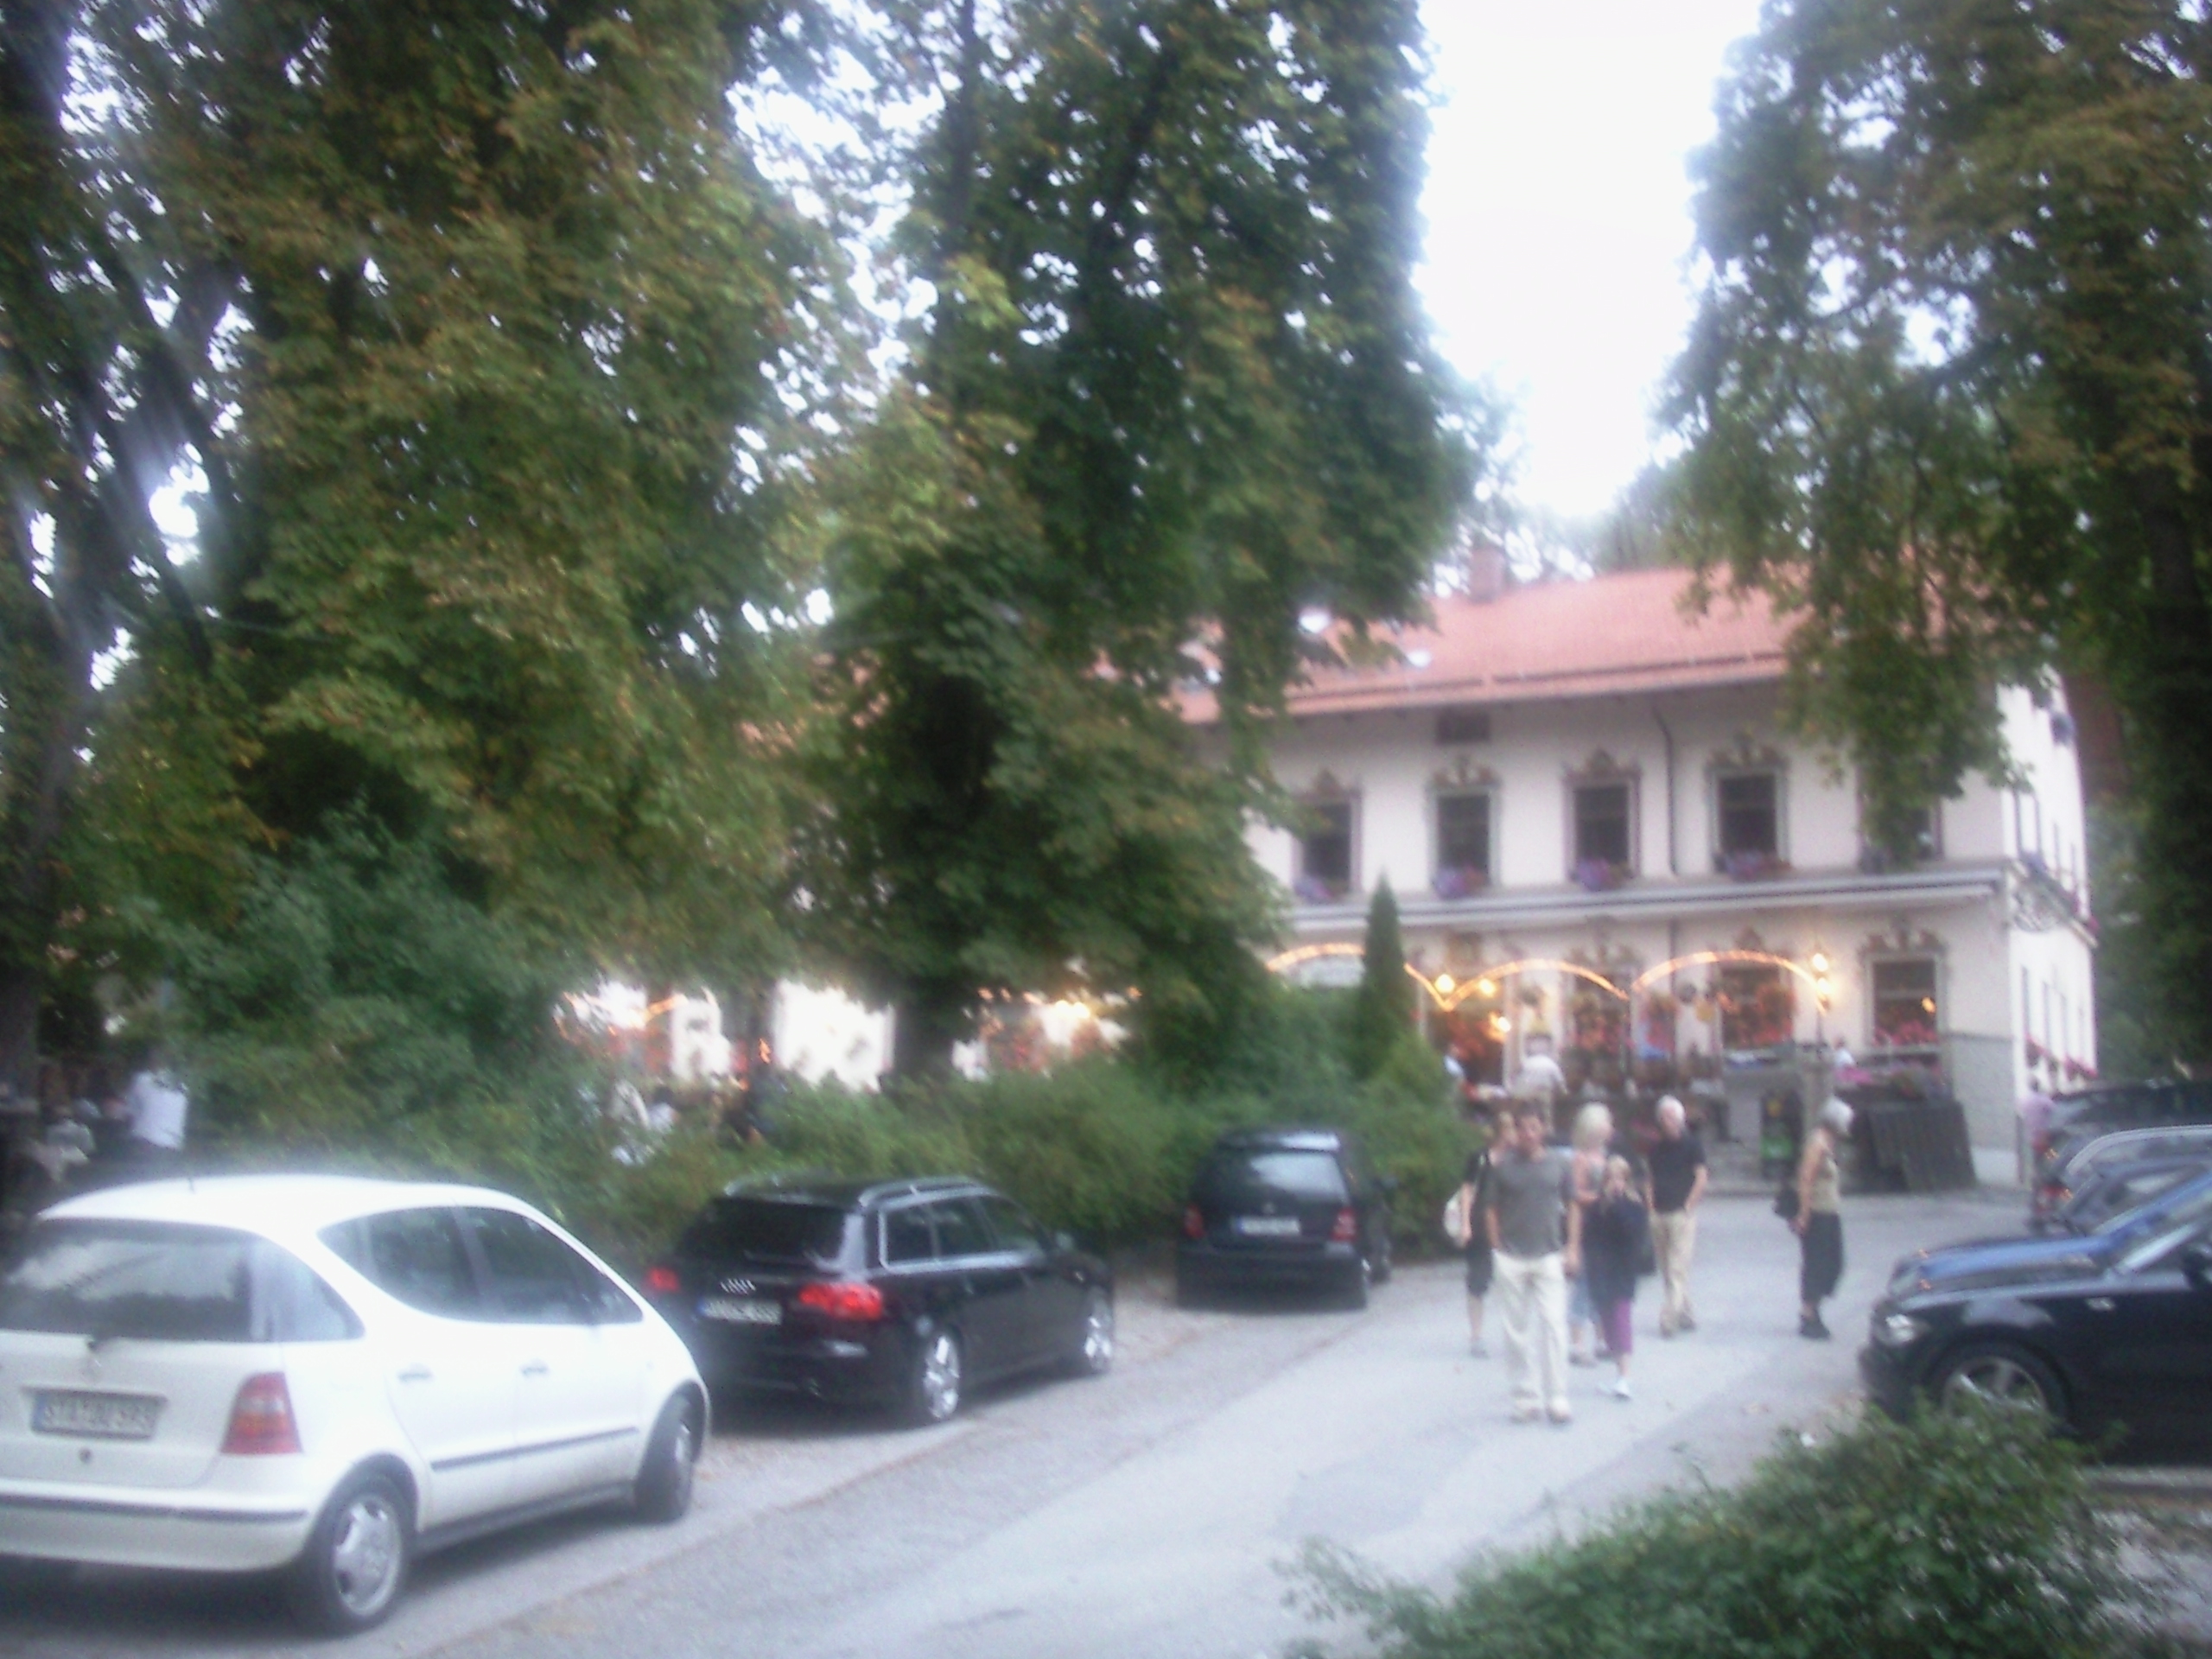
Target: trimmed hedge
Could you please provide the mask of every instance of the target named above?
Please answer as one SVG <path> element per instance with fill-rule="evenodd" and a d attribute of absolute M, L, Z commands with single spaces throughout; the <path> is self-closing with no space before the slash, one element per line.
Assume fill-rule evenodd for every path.
<path fill-rule="evenodd" d="M 2140 1591 L 2119 1568 L 2114 1535 L 2092 1506 L 2082 1475 L 2083 1451 L 2012 1414 L 1928 1412 L 1905 1425 L 1871 1411 L 1851 1430 L 1814 1447 L 1788 1435 L 1740 1489 L 1676 1493 L 1627 1510 L 1583 1537 L 1471 1567 L 1449 1599 L 1377 1577 L 1340 1551 L 1309 1542 L 1296 1573 L 1310 1611 L 1360 1622 L 1384 1659 L 2103 1659 L 2141 1650 Z"/>

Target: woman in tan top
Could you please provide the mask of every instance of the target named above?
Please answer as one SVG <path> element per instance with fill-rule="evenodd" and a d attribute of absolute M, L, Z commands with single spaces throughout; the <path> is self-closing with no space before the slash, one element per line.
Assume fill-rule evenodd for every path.
<path fill-rule="evenodd" d="M 1831 1098 L 1821 1111 L 1815 1128 L 1806 1147 L 1797 1173 L 1798 1210 L 1792 1224 L 1801 1238 L 1801 1337 L 1824 1340 L 1832 1335 L 1820 1316 L 1820 1303 L 1834 1293 L 1845 1262 L 1840 1212 L 1840 1149 L 1851 1128 L 1852 1109 L 1840 1099 Z"/>

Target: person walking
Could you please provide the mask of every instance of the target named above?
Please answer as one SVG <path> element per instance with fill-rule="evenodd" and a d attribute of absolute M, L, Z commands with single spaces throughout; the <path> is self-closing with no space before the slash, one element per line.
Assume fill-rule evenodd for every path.
<path fill-rule="evenodd" d="M 1686 1110 L 1681 1099 L 1670 1095 L 1659 1100 L 1656 1110 L 1659 1136 L 1649 1154 L 1649 1205 L 1653 1251 L 1663 1292 L 1659 1328 L 1662 1340 L 1697 1327 L 1689 1289 L 1689 1273 L 1695 1246 L 1698 1210 L 1709 1184 L 1709 1166 L 1700 1138 L 1688 1126 Z"/>
<path fill-rule="evenodd" d="M 155 1050 L 129 1083 L 124 1099 L 130 1120 L 129 1154 L 135 1162 L 165 1166 L 176 1164 L 182 1159 L 188 1135 L 190 1097 L 163 1051 Z"/>
<path fill-rule="evenodd" d="M 1612 1115 L 1604 1104 L 1592 1103 L 1583 1106 L 1576 1115 L 1573 1131 L 1571 1166 L 1574 1202 L 1585 1222 L 1601 1193 L 1613 1129 Z M 1570 1364 L 1587 1367 L 1597 1363 L 1591 1348 L 1597 1318 L 1586 1276 L 1576 1275 L 1570 1288 L 1567 1311 Z"/>
<path fill-rule="evenodd" d="M 1529 1422 L 1547 1413 L 1554 1423 L 1566 1424 L 1573 1417 L 1567 1391 L 1566 1279 L 1580 1271 L 1581 1215 L 1574 1202 L 1568 1157 L 1548 1145 L 1548 1117 L 1541 1108 L 1524 1103 L 1516 1114 L 1512 1147 L 1491 1171 L 1491 1199 L 1484 1219 L 1494 1259 L 1494 1286 L 1515 1421 Z"/>
<path fill-rule="evenodd" d="M 1641 1260 L 1649 1236 L 1648 1212 L 1635 1180 L 1634 1166 L 1625 1156 L 1613 1155 L 1606 1162 L 1600 1194 L 1586 1212 L 1583 1224 L 1583 1281 L 1587 1284 L 1602 1338 L 1618 1370 L 1611 1394 L 1624 1402 L 1631 1397 L 1628 1375 L 1632 1348 L 1632 1306 Z"/>
<path fill-rule="evenodd" d="M 1485 1146 L 1468 1157 L 1456 1202 L 1464 1235 L 1456 1237 L 1465 1256 L 1465 1288 L 1471 1355 L 1486 1358 L 1488 1351 L 1484 1338 L 1485 1304 L 1494 1276 L 1494 1258 L 1486 1219 L 1490 1201 L 1491 1173 L 1512 1135 L 1513 1119 L 1509 1110 L 1500 1109 L 1495 1119 Z"/>
<path fill-rule="evenodd" d="M 1827 1340 L 1832 1334 L 1821 1318 L 1820 1304 L 1835 1292 L 1845 1263 L 1840 1210 L 1840 1148 L 1853 1119 L 1851 1108 L 1840 1099 L 1832 1098 L 1822 1108 L 1799 1166 L 1796 1185 L 1797 1211 L 1791 1223 L 1801 1240 L 1801 1337 Z"/>

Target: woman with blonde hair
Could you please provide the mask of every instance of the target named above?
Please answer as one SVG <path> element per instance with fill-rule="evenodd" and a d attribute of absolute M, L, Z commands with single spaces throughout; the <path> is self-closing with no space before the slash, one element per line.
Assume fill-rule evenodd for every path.
<path fill-rule="evenodd" d="M 1631 1398 L 1628 1375 L 1633 1344 L 1631 1314 L 1638 1270 L 1649 1237 L 1649 1215 L 1637 1185 L 1630 1160 L 1616 1154 L 1605 1161 L 1601 1194 L 1585 1218 L 1582 1258 L 1583 1273 L 1602 1338 L 1618 1370 L 1611 1393 L 1618 1400 Z"/>
<path fill-rule="evenodd" d="M 1593 1103 L 1584 1106 L 1576 1115 L 1571 1136 L 1572 1152 L 1571 1168 L 1574 1201 L 1586 1224 L 1590 1211 L 1601 1196 L 1614 1119 L 1606 1106 Z M 1570 1363 L 1586 1367 L 1596 1363 L 1591 1338 L 1596 1316 L 1586 1272 L 1575 1277 L 1570 1289 L 1568 1313 Z"/>

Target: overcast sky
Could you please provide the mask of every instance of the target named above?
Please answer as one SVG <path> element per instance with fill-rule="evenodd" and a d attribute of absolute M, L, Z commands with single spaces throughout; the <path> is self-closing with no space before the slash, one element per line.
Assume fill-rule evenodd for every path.
<path fill-rule="evenodd" d="M 1602 510 L 1649 454 L 1651 395 L 1680 342 L 1690 310 L 1683 273 L 1691 237 L 1686 158 L 1712 134 L 1712 98 L 1730 43 L 1757 26 L 1758 0 L 1584 0 L 1571 8 L 1515 0 L 1422 0 L 1443 106 L 1435 112 L 1427 188 L 1428 261 L 1421 280 L 1446 355 L 1465 374 L 1489 373 L 1518 401 L 1527 453 L 1520 493 L 1524 500 L 1577 515 Z"/>

